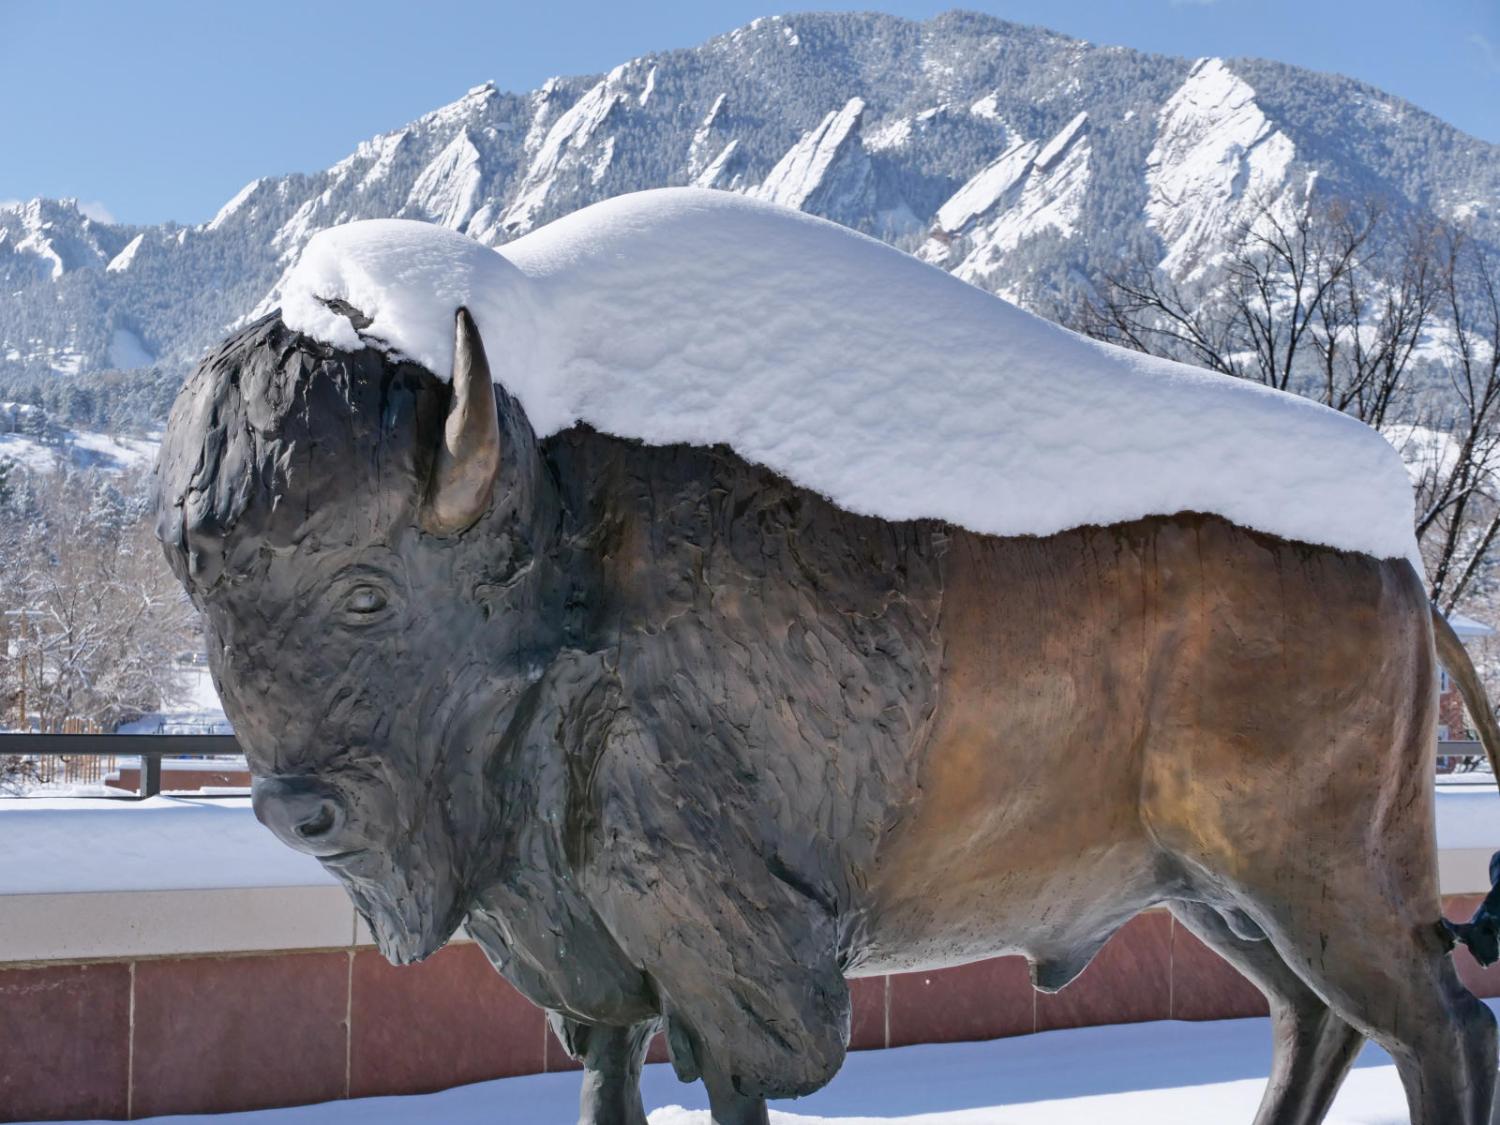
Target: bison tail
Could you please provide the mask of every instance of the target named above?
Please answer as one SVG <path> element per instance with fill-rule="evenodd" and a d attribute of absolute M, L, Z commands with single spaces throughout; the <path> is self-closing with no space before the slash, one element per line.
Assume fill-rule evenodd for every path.
<path fill-rule="evenodd" d="M 1444 615 L 1433 605 L 1431 612 L 1438 656 L 1449 676 L 1454 680 L 1477 727 L 1480 739 L 1495 777 L 1500 781 L 1500 727 L 1469 655 Z M 1500 958 L 1500 851 L 1490 861 L 1492 889 L 1469 923 L 1442 923 L 1452 939 L 1466 944 L 1480 963 L 1487 966 Z"/>

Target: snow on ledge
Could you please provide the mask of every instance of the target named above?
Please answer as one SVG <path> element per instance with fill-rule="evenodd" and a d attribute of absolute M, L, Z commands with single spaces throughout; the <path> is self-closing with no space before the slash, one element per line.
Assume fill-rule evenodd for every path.
<path fill-rule="evenodd" d="M 370 345 L 413 359 L 445 379 L 451 367 L 453 309 L 467 304 L 480 327 L 496 378 L 519 400 L 542 438 L 582 421 L 602 431 L 654 443 L 720 443 L 853 511 L 898 520 L 933 517 L 991 535 L 1038 535 L 1185 511 L 1210 513 L 1284 538 L 1420 563 L 1413 540 L 1411 487 L 1399 457 L 1385 440 L 1358 421 L 1293 395 L 1085 339 L 863 235 L 796 211 L 722 192 L 677 187 L 620 196 L 574 213 L 494 251 L 455 232 L 406 220 L 363 221 L 321 232 L 310 241 L 286 286 L 283 316 L 289 327 L 348 350 Z M 338 297 L 372 318 L 361 333 L 324 303 Z"/>
<path fill-rule="evenodd" d="M 0 896 L 40 894 L 293 887 L 333 885 L 335 881 L 315 859 L 289 849 L 255 819 L 248 798 L 204 800 L 179 797 L 155 797 L 143 801 L 78 798 L 0 798 L 0 854 L 7 860 L 0 868 Z"/>
<path fill-rule="evenodd" d="M 288 849 L 256 821 L 247 799 L 210 800 L 159 797 L 144 801 L 73 798 L 0 798 L 0 951 L 0 963 L 326 948 L 370 944 L 370 935 L 356 925 L 353 908 L 334 878 L 315 860 Z M 1488 774 L 1462 776 L 1438 786 L 1437 804 L 1440 888 L 1447 895 L 1486 892 L 1489 855 L 1500 845 L 1500 799 Z"/>
<path fill-rule="evenodd" d="M 201 799 L 163 796 L 143 800 L 83 798 L 0 798 L 0 889 L 0 897 L 35 894 L 331 886 L 337 883 L 318 861 L 288 848 L 254 818 L 249 798 Z M 1439 781 L 1436 798 L 1437 844 L 1441 853 L 1480 851 L 1483 860 L 1500 847 L 1500 796 L 1489 773 Z M 1443 894 L 1468 893 L 1476 887 L 1445 884 Z M 1477 888 L 1488 889 L 1487 878 Z"/>

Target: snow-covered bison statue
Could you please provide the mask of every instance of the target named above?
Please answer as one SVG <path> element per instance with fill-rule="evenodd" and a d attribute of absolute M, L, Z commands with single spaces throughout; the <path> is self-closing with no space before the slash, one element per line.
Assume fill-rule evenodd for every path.
<path fill-rule="evenodd" d="M 1457 980 L 1441 922 L 1434 833 L 1435 625 L 1414 560 L 1408 480 L 1393 450 L 1360 424 L 1304 401 L 1084 340 L 884 246 L 827 223 L 725 194 L 674 190 L 613 199 L 493 251 L 439 227 L 365 222 L 319 234 L 281 288 L 282 310 L 240 330 L 199 365 L 174 406 L 159 464 L 159 533 L 172 565 L 205 616 L 215 679 L 255 775 L 254 806 L 264 824 L 340 878 L 392 962 L 425 958 L 464 924 L 503 975 L 541 1007 L 584 1067 L 583 1122 L 643 1123 L 637 1080 L 649 1037 L 662 1026 L 679 1076 L 705 1082 L 717 1124 L 765 1122 L 765 1100 L 813 1092 L 839 1071 L 851 1023 L 847 977 L 1024 954 L 1040 990 L 1063 989 L 1134 913 L 1163 904 L 1267 993 L 1278 1053 L 1260 1125 L 1317 1123 L 1366 1035 L 1393 1053 L 1419 1125 L 1487 1123 L 1497 1056 L 1494 1020 Z M 1435 635 L 1493 741 L 1494 724 L 1461 650 L 1439 619 Z"/>

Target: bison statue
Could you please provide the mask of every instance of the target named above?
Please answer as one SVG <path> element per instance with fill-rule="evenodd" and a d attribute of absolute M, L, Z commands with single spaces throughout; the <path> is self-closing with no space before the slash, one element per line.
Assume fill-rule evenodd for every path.
<path fill-rule="evenodd" d="M 765 1101 L 816 1091 L 841 1068 L 851 1024 L 847 978 L 1021 953 L 1039 990 L 1062 990 L 1133 914 L 1161 905 L 1251 979 L 1269 998 L 1277 1053 L 1259 1125 L 1318 1123 L 1366 1036 L 1392 1052 L 1418 1125 L 1488 1123 L 1497 1056 L 1494 1019 L 1455 976 L 1437 885 L 1432 762 L 1439 653 L 1461 682 L 1493 754 L 1497 729 L 1468 662 L 1409 560 L 1271 533 L 1213 511 L 1168 511 L 1029 534 L 997 534 L 946 519 L 859 512 L 724 442 L 653 441 L 566 419 L 540 434 L 515 388 L 490 372 L 543 354 L 503 324 L 448 304 L 451 373 L 381 343 L 353 290 L 323 298 L 353 337 L 332 344 L 272 314 L 234 333 L 189 378 L 172 413 L 158 464 L 158 531 L 171 565 L 205 618 L 213 676 L 254 773 L 254 811 L 272 832 L 337 875 L 392 962 L 424 959 L 464 924 L 500 973 L 543 1009 L 584 1071 L 580 1120 L 588 1125 L 643 1125 L 639 1069 L 658 1028 L 680 1078 L 705 1083 L 715 1125 L 765 1123 Z M 998 302 L 913 261 L 945 300 Z"/>

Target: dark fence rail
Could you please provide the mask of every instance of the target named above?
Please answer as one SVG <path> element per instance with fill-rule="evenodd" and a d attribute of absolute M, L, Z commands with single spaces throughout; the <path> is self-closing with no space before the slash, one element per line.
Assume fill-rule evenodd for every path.
<path fill-rule="evenodd" d="M 162 758 L 197 757 L 228 757 L 242 754 L 233 735 L 145 735 L 0 733 L 0 756 L 108 757 L 113 756 L 139 757 L 141 762 L 141 783 L 137 794 L 121 797 L 140 799 L 161 794 Z M 1434 755 L 1451 769 L 1461 763 L 1483 764 L 1485 755 L 1482 745 L 1476 741 L 1455 740 L 1437 742 Z"/>
<path fill-rule="evenodd" d="M 141 784 L 133 799 L 140 799 L 161 794 L 162 757 L 224 757 L 241 754 L 240 749 L 233 735 L 131 735 L 0 733 L 0 756 L 50 756 L 65 757 L 116 756 L 139 757 L 141 762 Z"/>

